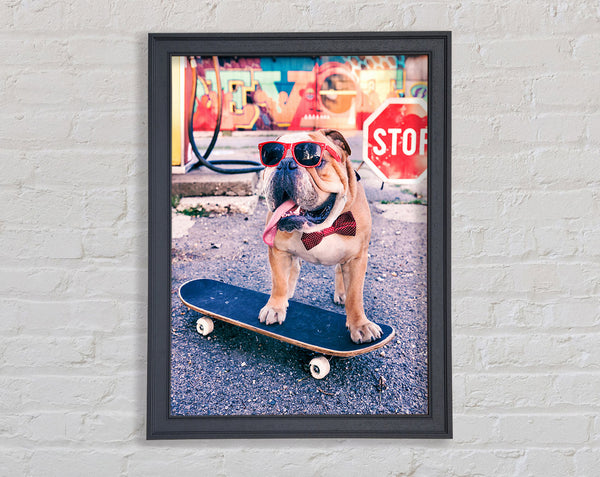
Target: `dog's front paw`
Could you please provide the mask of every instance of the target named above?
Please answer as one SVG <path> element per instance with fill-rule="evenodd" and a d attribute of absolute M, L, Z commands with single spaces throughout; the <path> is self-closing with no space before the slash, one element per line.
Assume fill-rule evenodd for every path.
<path fill-rule="evenodd" d="M 372 322 L 367 320 L 364 324 L 360 325 L 356 325 L 348 324 L 348 327 L 352 341 L 358 344 L 371 342 L 379 339 L 382 335 L 382 331 L 380 327 L 376 324 Z"/>
<path fill-rule="evenodd" d="M 268 325 L 276 323 L 281 324 L 285 321 L 287 307 L 276 307 L 268 304 L 262 308 L 259 314 L 259 321 Z"/>

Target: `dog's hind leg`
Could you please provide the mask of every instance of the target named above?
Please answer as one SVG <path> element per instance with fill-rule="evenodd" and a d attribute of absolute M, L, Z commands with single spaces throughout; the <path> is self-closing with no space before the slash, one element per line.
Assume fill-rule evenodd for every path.
<path fill-rule="evenodd" d="M 346 300 L 346 290 L 343 278 L 342 268 L 340 264 L 335 265 L 335 286 L 333 300 L 335 304 L 343 306 Z"/>
<path fill-rule="evenodd" d="M 294 295 L 301 267 L 301 259 L 297 257 L 293 257 L 292 261 L 289 278 L 288 283 L 288 299 L 292 298 Z"/>

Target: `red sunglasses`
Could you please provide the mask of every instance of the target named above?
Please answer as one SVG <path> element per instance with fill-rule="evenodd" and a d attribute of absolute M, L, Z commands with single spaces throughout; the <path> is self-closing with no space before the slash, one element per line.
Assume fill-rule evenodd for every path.
<path fill-rule="evenodd" d="M 315 167 L 321 164 L 322 158 L 325 151 L 329 152 L 338 162 L 341 162 L 339 155 L 334 149 L 325 143 L 308 141 L 302 141 L 294 143 L 284 143 L 276 141 L 270 141 L 258 144 L 261 163 L 267 167 L 275 167 L 287 154 L 288 150 L 292 150 L 292 156 L 297 164 L 303 167 Z"/>

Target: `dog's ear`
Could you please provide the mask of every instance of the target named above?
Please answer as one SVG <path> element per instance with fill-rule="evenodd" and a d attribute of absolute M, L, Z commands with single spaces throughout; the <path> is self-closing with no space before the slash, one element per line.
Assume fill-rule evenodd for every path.
<path fill-rule="evenodd" d="M 332 129 L 323 129 L 319 131 L 347 153 L 348 156 L 351 155 L 351 151 L 350 147 L 347 142 L 343 136 L 339 131 Z"/>

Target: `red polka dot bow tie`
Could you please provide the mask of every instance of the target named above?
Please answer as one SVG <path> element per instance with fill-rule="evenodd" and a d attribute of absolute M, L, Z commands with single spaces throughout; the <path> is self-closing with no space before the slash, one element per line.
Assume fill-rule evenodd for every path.
<path fill-rule="evenodd" d="M 326 228 L 321 231 L 310 233 L 304 233 L 301 238 L 301 239 L 307 251 L 321 243 L 324 237 L 334 234 L 338 234 L 348 236 L 356 236 L 356 223 L 351 212 L 349 211 L 339 216 L 330 227 Z"/>

